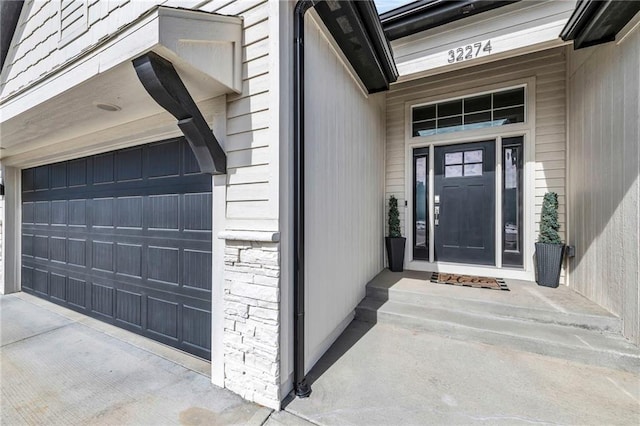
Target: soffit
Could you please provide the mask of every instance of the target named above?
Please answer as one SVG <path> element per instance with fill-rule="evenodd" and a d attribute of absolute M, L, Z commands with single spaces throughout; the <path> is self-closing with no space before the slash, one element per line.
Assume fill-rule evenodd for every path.
<path fill-rule="evenodd" d="M 137 76 L 131 61 L 146 52 L 153 51 L 173 63 L 182 80 L 196 102 L 241 90 L 241 50 L 242 24 L 241 18 L 176 8 L 156 7 L 94 48 L 71 60 L 58 70 L 32 86 L 0 99 L 2 138 L 0 142 L 0 159 L 31 152 L 69 140 L 84 141 L 88 144 L 103 144 L 108 150 L 109 130 L 127 125 L 133 139 L 138 131 L 148 134 L 150 122 L 175 125 L 175 120 L 148 95 Z M 95 104 L 111 104 L 120 107 L 118 111 L 105 111 L 97 108 Z M 141 128 L 136 130 L 135 122 L 141 122 Z"/>

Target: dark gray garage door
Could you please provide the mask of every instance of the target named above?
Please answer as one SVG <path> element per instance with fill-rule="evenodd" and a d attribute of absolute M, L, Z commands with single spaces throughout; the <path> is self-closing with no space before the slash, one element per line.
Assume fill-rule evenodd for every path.
<path fill-rule="evenodd" d="M 211 237 L 212 213 L 211 176 L 201 174 L 189 146 L 183 139 L 175 139 L 64 162 L 22 170 L 22 287 L 25 291 L 91 316 L 208 359 L 211 355 Z"/>

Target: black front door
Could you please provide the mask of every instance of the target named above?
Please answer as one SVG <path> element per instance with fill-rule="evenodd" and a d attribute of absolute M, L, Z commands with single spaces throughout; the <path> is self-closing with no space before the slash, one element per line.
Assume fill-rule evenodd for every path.
<path fill-rule="evenodd" d="M 495 144 L 493 140 L 480 142 L 439 147 L 435 147 L 435 184 L 434 188 L 435 204 L 435 260 L 440 261 L 491 265 L 495 264 Z"/>

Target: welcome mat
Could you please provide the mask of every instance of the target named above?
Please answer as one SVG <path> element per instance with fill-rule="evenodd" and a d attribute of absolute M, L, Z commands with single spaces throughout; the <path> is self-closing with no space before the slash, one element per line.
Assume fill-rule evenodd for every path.
<path fill-rule="evenodd" d="M 509 289 L 503 279 L 466 275 L 452 274 L 433 272 L 431 279 L 431 283 L 446 284 L 460 286 L 480 288 L 509 291 Z"/>

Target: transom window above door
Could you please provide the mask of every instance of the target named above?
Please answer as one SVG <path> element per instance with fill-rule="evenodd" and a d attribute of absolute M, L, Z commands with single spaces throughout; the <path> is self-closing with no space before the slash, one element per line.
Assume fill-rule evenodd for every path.
<path fill-rule="evenodd" d="M 511 89 L 429 104 L 412 107 L 412 137 L 420 137 L 466 130 L 500 126 L 516 123 L 521 123 L 525 121 L 525 87 Z"/>

